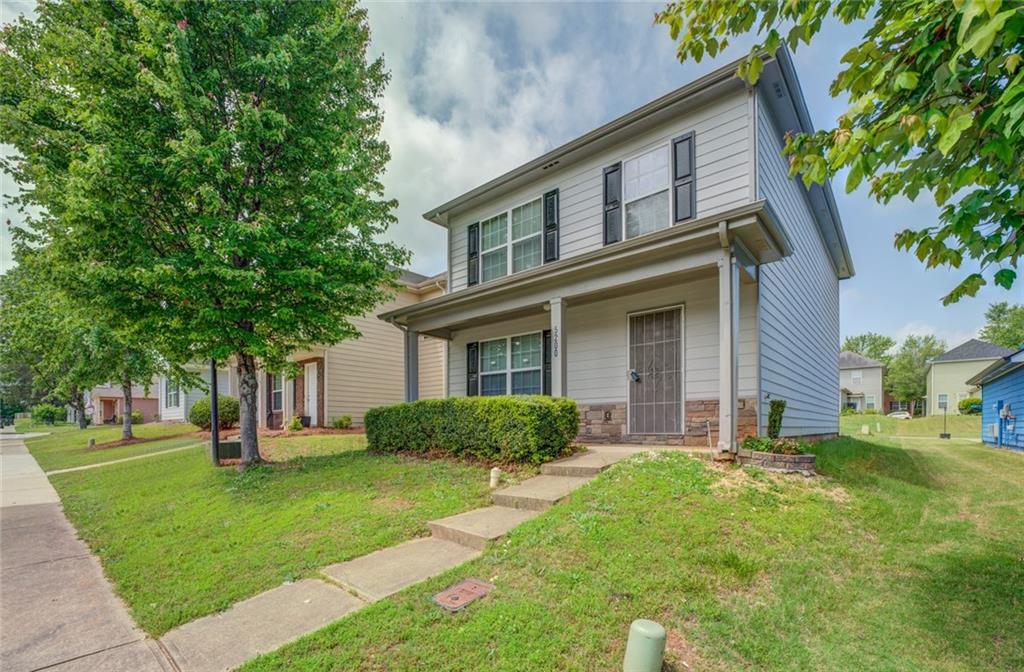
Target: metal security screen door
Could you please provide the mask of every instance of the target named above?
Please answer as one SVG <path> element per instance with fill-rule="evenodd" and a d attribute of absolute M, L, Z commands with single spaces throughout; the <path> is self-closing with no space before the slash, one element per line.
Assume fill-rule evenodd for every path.
<path fill-rule="evenodd" d="M 629 315 L 628 335 L 629 361 L 629 409 L 628 426 L 630 434 L 682 434 L 682 307 Z"/>

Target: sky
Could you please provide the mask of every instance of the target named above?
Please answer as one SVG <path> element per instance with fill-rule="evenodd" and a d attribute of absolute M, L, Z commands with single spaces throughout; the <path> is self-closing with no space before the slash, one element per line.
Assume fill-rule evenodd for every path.
<path fill-rule="evenodd" d="M 666 28 L 652 24 L 660 3 L 438 3 L 366 2 L 375 54 L 383 56 L 392 78 L 381 104 L 385 117 L 383 132 L 393 154 L 384 181 L 388 196 L 398 199 L 398 222 L 388 233 L 412 252 L 411 269 L 427 275 L 443 271 L 446 259 L 444 230 L 422 219 L 423 212 L 745 54 L 754 38 L 740 39 L 715 59 L 679 64 Z M 992 286 L 948 308 L 940 300 L 968 270 L 926 269 L 910 254 L 892 248 L 896 231 L 933 225 L 939 212 L 930 197 L 879 205 L 863 189 L 846 195 L 841 174 L 834 182 L 837 201 L 857 274 L 841 283 L 841 335 L 876 331 L 900 339 L 909 334 L 936 334 L 951 347 L 975 335 L 984 322 L 984 310 L 994 301 L 1024 302 L 1024 281 L 1009 291 Z M 829 98 L 828 87 L 839 69 L 841 54 L 859 41 L 864 25 L 827 24 L 810 46 L 801 46 L 793 57 L 815 127 L 830 127 L 846 107 L 846 100 Z M 33 5 L 32 0 L 2 0 L 3 21 Z M 0 265 L 8 263 L 9 232 L 0 231 Z M 0 222 L 18 221 L 18 214 L 5 210 Z M 5 177 L 4 193 L 13 188 Z"/>

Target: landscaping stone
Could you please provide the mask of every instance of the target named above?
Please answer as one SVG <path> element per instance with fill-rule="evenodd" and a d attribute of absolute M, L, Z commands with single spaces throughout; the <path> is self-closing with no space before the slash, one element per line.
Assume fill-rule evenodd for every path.
<path fill-rule="evenodd" d="M 168 632 L 161 641 L 181 672 L 220 672 L 233 669 L 257 655 L 272 651 L 300 636 L 318 629 L 363 606 L 363 602 L 340 588 L 316 579 L 306 579 L 295 583 L 283 585 L 236 604 L 224 612 L 201 618 Z"/>
<path fill-rule="evenodd" d="M 406 587 L 437 575 L 451 568 L 475 558 L 480 555 L 478 550 L 447 540 L 435 538 L 421 538 L 378 551 L 349 561 L 328 566 L 321 571 L 325 575 L 369 601 L 377 601 L 401 590 Z"/>
<path fill-rule="evenodd" d="M 737 461 L 743 466 L 755 466 L 766 470 L 787 473 L 800 473 L 806 476 L 810 476 L 815 474 L 816 455 L 812 454 L 787 455 L 745 450 L 739 450 L 736 455 Z"/>
<path fill-rule="evenodd" d="M 540 475 L 508 488 L 497 491 L 493 494 L 494 503 L 500 506 L 538 511 L 544 511 L 569 494 L 589 481 L 590 477 L 579 477 Z"/>
<path fill-rule="evenodd" d="M 457 543 L 478 550 L 483 550 L 488 542 L 497 540 L 504 536 L 508 531 L 539 514 L 538 511 L 511 508 L 500 506 L 492 506 L 466 512 L 427 523 L 434 537 Z"/>

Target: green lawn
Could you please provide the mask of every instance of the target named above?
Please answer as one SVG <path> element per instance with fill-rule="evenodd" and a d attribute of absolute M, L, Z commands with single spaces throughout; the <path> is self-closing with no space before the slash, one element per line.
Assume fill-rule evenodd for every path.
<path fill-rule="evenodd" d="M 15 420 L 15 431 L 19 433 L 34 432 L 62 433 L 77 430 L 78 428 L 77 424 L 64 422 L 50 424 L 34 422 L 31 418 L 24 418 Z"/>
<path fill-rule="evenodd" d="M 840 417 L 841 435 L 860 435 L 862 426 L 867 424 L 873 434 L 877 433 L 877 424 L 882 424 L 881 436 L 915 436 L 937 438 L 943 430 L 943 416 L 920 417 L 907 420 L 901 420 L 879 415 L 849 415 Z M 963 438 L 981 440 L 981 419 L 980 415 L 970 416 L 951 415 L 946 418 L 947 431 L 955 438 Z"/>
<path fill-rule="evenodd" d="M 313 441 L 331 455 L 298 458 L 239 474 L 234 468 L 212 469 L 204 450 L 184 451 L 95 469 L 51 476 L 69 518 L 96 554 L 138 623 L 153 636 L 290 580 L 312 575 L 320 568 L 428 533 L 426 521 L 486 504 L 489 498 L 487 469 L 446 461 L 429 461 L 367 453 L 352 435 Z M 265 443 L 300 442 L 303 438 L 289 438 Z M 285 449 L 301 452 L 300 446 L 286 444 Z"/>
<path fill-rule="evenodd" d="M 275 462 L 280 462 L 296 457 L 308 457 L 330 455 L 355 449 L 361 449 L 366 447 L 366 439 L 365 434 L 319 434 L 305 435 L 300 433 L 294 436 L 283 436 L 271 438 L 261 437 L 259 441 L 260 454 L 263 458 Z"/>
<path fill-rule="evenodd" d="M 200 439 L 190 435 L 198 429 L 193 425 L 178 423 L 151 423 L 133 426 L 133 433 L 138 438 L 152 440 L 120 446 L 103 447 L 104 443 L 120 441 L 122 427 L 108 425 L 87 428 L 83 430 L 75 428 L 56 432 L 49 435 L 27 439 L 25 443 L 31 453 L 45 471 L 88 465 L 200 443 Z M 87 444 L 90 438 L 95 439 L 97 446 L 90 449 Z"/>
<path fill-rule="evenodd" d="M 655 618 L 670 631 L 668 662 L 670 670 L 929 670 L 1024 670 L 1024 458 L 968 442 L 874 437 L 868 440 L 841 438 L 815 447 L 825 478 L 807 479 L 718 466 L 676 453 L 638 457 L 614 467 L 551 511 L 514 530 L 506 543 L 490 548 L 481 559 L 391 597 L 243 667 L 245 672 L 355 670 L 620 670 L 628 624 L 637 617 Z M 470 575 L 493 582 L 497 589 L 481 602 L 451 616 L 430 603 L 432 593 Z"/>

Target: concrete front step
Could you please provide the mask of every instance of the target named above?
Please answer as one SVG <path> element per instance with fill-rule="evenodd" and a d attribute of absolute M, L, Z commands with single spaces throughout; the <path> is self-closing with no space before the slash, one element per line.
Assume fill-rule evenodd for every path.
<path fill-rule="evenodd" d="M 493 501 L 497 506 L 538 511 L 544 511 L 569 494 L 589 481 L 590 477 L 581 477 L 542 475 L 524 481 L 517 485 L 493 492 Z"/>
<path fill-rule="evenodd" d="M 539 515 L 539 511 L 496 506 L 491 506 L 466 512 L 428 523 L 434 537 L 454 542 L 474 549 L 483 550 L 487 543 L 501 538 L 510 530 L 522 523 Z"/>
<path fill-rule="evenodd" d="M 401 590 L 408 586 L 430 578 L 481 555 L 478 550 L 448 540 L 429 537 L 414 540 L 365 555 L 346 562 L 334 564 L 322 569 L 321 573 L 349 589 L 368 601 L 377 601 Z"/>
<path fill-rule="evenodd" d="M 595 476 L 611 465 L 634 454 L 637 451 L 600 449 L 588 449 L 583 452 L 551 462 L 546 463 L 541 466 L 541 474 L 557 476 L 586 477 Z"/>

